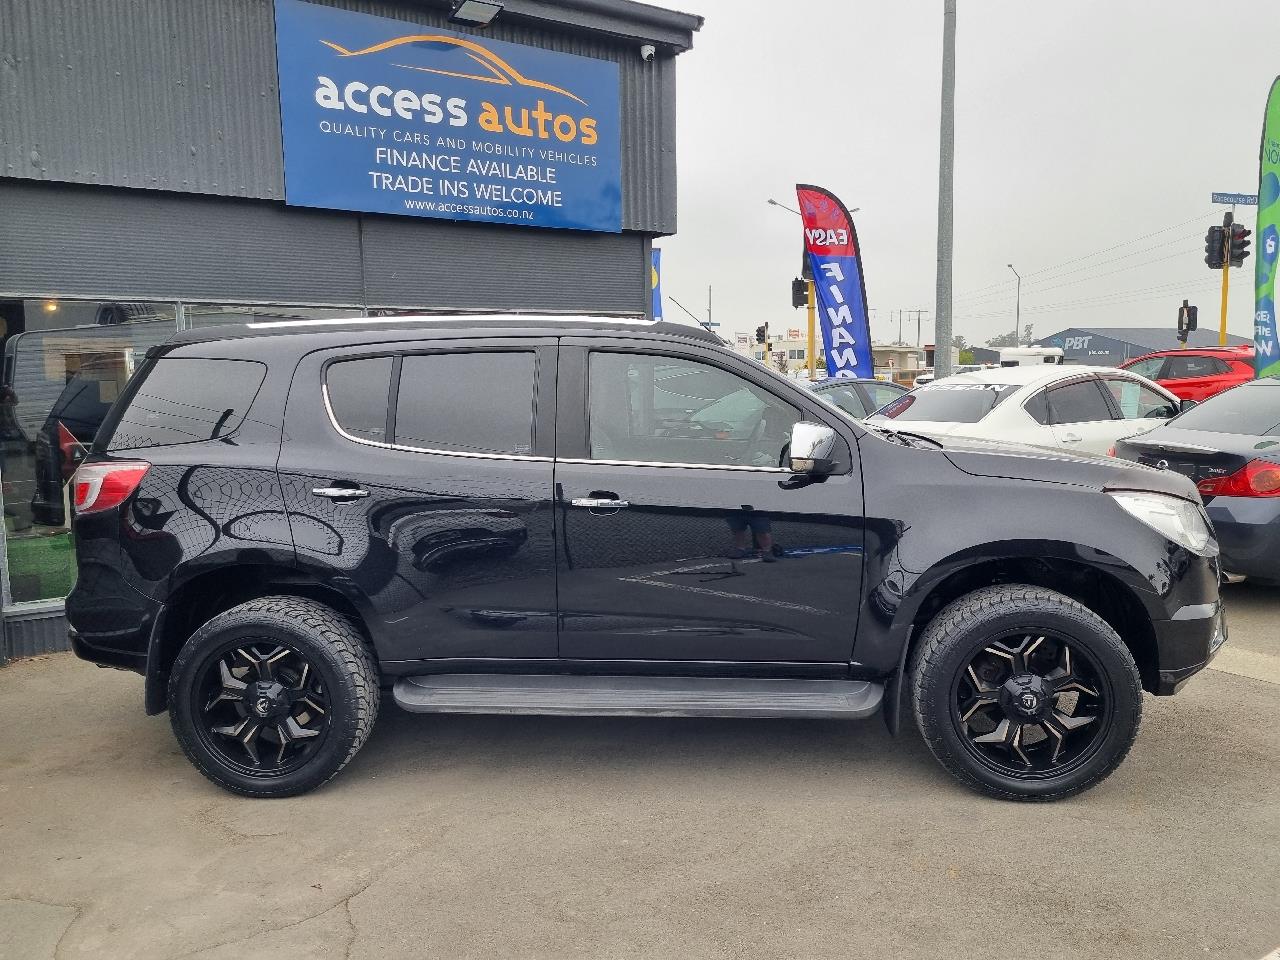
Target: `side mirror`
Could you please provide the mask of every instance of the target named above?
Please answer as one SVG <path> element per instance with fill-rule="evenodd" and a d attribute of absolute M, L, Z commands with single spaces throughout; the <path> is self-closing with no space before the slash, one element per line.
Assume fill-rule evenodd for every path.
<path fill-rule="evenodd" d="M 1199 405 L 1199 401 L 1188 399 L 1183 399 L 1179 405 L 1179 412 L 1185 412 Z"/>
<path fill-rule="evenodd" d="M 832 473 L 836 466 L 833 456 L 837 442 L 837 435 L 833 429 L 821 424 L 802 421 L 793 426 L 790 437 L 790 468 L 794 473 L 812 476 L 826 476 Z"/>

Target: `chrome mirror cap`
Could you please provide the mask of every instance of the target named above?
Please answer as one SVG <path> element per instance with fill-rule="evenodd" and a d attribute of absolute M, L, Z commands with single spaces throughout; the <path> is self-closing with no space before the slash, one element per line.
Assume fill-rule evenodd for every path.
<path fill-rule="evenodd" d="M 833 428 L 817 423 L 803 421 L 795 424 L 792 429 L 790 439 L 790 468 L 794 473 L 823 476 L 831 473 L 835 467 L 833 456 L 837 441 L 837 436 Z"/>

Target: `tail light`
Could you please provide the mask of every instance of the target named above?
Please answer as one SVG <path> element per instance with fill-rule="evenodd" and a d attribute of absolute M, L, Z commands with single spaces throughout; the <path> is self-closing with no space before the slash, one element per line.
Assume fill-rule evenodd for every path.
<path fill-rule="evenodd" d="M 1203 497 L 1221 496 L 1244 497 L 1273 497 L 1280 496 L 1280 463 L 1262 460 L 1253 460 L 1234 473 L 1226 476 L 1209 478 L 1199 481 L 1197 487 Z"/>
<path fill-rule="evenodd" d="M 72 479 L 74 495 L 74 506 L 77 513 L 86 514 L 106 510 L 120 505 L 136 490 L 150 467 L 149 463 L 142 461 L 117 461 L 84 465 L 78 468 Z"/>
<path fill-rule="evenodd" d="M 1106 455 L 1110 457 L 1117 457 L 1117 450 L 1116 445 L 1112 444 L 1109 448 Z"/>
<path fill-rule="evenodd" d="M 78 455 L 83 451 L 83 447 L 80 443 L 61 421 L 57 422 L 57 439 L 61 454 L 61 467 L 64 480 L 69 479 L 73 473 L 78 459 Z"/>

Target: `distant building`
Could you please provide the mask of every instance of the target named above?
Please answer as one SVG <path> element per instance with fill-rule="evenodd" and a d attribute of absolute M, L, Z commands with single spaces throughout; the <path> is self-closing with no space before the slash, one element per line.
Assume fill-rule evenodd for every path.
<path fill-rule="evenodd" d="M 1174 349 L 1180 346 L 1175 328 L 1117 327 L 1100 328 L 1069 328 L 1035 341 L 1033 346 L 1059 347 L 1063 349 L 1065 363 L 1117 366 L 1127 360 L 1160 350 Z M 1218 346 L 1218 334 L 1216 330 L 1203 328 L 1191 333 L 1187 346 L 1192 347 Z M 1227 345 L 1247 344 L 1252 342 L 1242 337 L 1228 335 Z"/>

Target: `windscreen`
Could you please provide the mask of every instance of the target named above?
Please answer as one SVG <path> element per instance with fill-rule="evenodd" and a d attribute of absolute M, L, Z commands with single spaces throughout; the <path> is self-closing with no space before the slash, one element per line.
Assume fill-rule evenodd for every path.
<path fill-rule="evenodd" d="M 1280 436 L 1280 379 L 1266 378 L 1221 393 L 1180 415 L 1174 423 L 1178 429 L 1257 436 Z"/>
<path fill-rule="evenodd" d="M 1000 403 L 1019 389 L 1018 385 L 964 382 L 945 380 L 935 382 L 916 389 L 884 407 L 877 415 L 904 422 L 919 421 L 958 423 L 977 423 Z"/>

